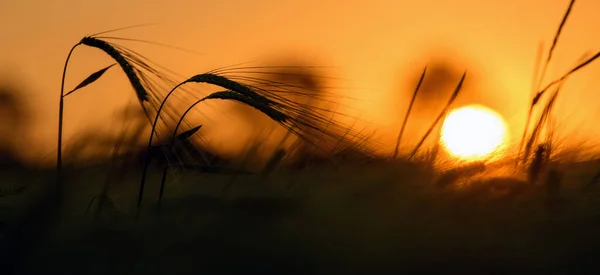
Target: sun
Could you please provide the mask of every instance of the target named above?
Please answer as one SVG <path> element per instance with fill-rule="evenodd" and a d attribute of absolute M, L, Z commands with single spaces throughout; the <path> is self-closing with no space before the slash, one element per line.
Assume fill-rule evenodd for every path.
<path fill-rule="evenodd" d="M 462 160 L 479 160 L 493 156 L 497 154 L 506 142 L 508 134 L 506 123 L 500 114 L 490 109 L 480 105 L 469 105 L 452 111 L 444 121 L 441 131 L 441 143 L 450 154 Z"/>

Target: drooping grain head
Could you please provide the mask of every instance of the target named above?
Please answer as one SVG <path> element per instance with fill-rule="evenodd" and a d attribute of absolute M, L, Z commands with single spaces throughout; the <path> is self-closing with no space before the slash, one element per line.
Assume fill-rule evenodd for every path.
<path fill-rule="evenodd" d="M 148 94 L 146 90 L 142 84 L 132 65 L 127 60 L 117 49 L 107 42 L 93 37 L 84 37 L 81 41 L 81 43 L 88 46 L 97 48 L 103 51 L 113 58 L 120 66 L 122 68 L 130 82 L 135 91 L 140 102 L 148 101 Z"/>
<path fill-rule="evenodd" d="M 277 105 L 277 103 L 259 94 L 254 91 L 249 87 L 240 83 L 229 79 L 223 76 L 210 73 L 205 73 L 203 74 L 199 74 L 190 78 L 185 82 L 189 82 L 206 83 L 216 85 L 222 87 L 231 91 L 236 92 L 258 103 L 266 105 Z"/>
<path fill-rule="evenodd" d="M 361 139 L 361 133 L 356 133 L 335 119 L 334 116 L 344 116 L 344 114 L 331 110 L 327 110 L 312 104 L 305 103 L 308 98 L 311 103 L 315 100 L 323 101 L 332 98 L 340 99 L 341 95 L 334 97 L 327 93 L 315 94 L 314 87 L 305 87 L 296 83 L 286 83 L 270 78 L 236 75 L 236 72 L 244 74 L 253 73 L 246 71 L 237 71 L 233 69 L 217 70 L 193 76 L 183 83 L 203 83 L 215 85 L 227 89 L 229 92 L 218 92 L 204 99 L 225 99 L 234 100 L 249 105 L 265 114 L 271 119 L 281 125 L 292 134 L 296 135 L 300 141 L 304 142 L 328 155 L 333 154 L 336 148 L 336 144 L 343 144 L 350 147 L 354 146 L 354 139 Z M 366 153 L 370 153 L 370 146 L 361 146 L 355 143 L 356 149 Z M 268 71 L 269 68 L 259 67 L 267 70 L 254 73 L 270 75 L 279 73 Z M 295 100 L 289 97 L 293 96 Z"/>
<path fill-rule="evenodd" d="M 279 123 L 285 123 L 289 118 L 288 116 L 277 110 L 271 107 L 266 103 L 264 101 L 260 101 L 232 91 L 222 91 L 213 93 L 202 99 L 202 101 L 210 99 L 215 99 L 232 100 L 237 101 L 252 107 L 258 110 L 266 115 L 275 121 Z"/>

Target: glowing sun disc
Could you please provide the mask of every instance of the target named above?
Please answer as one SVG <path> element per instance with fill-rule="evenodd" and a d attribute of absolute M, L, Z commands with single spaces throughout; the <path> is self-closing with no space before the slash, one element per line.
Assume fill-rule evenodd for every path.
<path fill-rule="evenodd" d="M 452 111 L 444 121 L 441 131 L 441 142 L 449 153 L 460 159 L 471 160 L 481 159 L 490 156 L 499 150 L 506 141 L 507 137 L 507 126 L 500 114 L 490 109 L 480 105 L 469 105 Z"/>

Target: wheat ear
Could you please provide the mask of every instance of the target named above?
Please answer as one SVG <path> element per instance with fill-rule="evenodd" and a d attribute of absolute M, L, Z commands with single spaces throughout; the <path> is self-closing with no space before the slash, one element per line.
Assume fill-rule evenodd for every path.
<path fill-rule="evenodd" d="M 168 145 L 171 149 L 175 143 L 177 132 L 186 115 L 197 105 L 200 103 L 210 99 L 214 99 L 231 100 L 239 102 L 254 108 L 266 115 L 276 122 L 283 123 L 287 121 L 289 117 L 279 111 L 272 108 L 265 103 L 255 99 L 259 97 L 252 91 L 250 91 L 251 97 L 232 91 L 227 90 L 213 93 L 203 98 L 198 100 L 189 106 L 187 110 L 182 114 L 174 129 Z M 159 193 L 158 206 L 160 206 L 162 199 L 169 166 L 167 165 L 163 170 L 162 180 Z M 193 129 L 195 133 L 199 127 Z M 188 137 L 192 135 L 185 135 Z"/>
<path fill-rule="evenodd" d="M 131 84 L 135 91 L 140 102 L 148 101 L 148 94 L 146 90 L 143 86 L 140 80 L 133 67 L 118 50 L 108 43 L 102 40 L 92 37 L 84 37 L 80 43 L 88 46 L 97 48 L 103 51 L 116 61 L 120 66 L 126 75 Z"/>
<path fill-rule="evenodd" d="M 264 103 L 269 106 L 278 105 L 278 103 L 268 99 L 252 90 L 252 88 L 222 76 L 212 73 L 205 73 L 196 75 L 178 84 L 173 88 L 169 92 L 161 102 L 161 103 L 154 118 L 148 143 L 147 150 L 149 151 L 152 145 L 153 138 L 155 134 L 157 124 L 161 114 L 161 112 L 170 96 L 181 86 L 188 83 L 206 83 L 222 87 L 234 92 L 240 94 L 256 103 L 255 106 L 263 106 Z M 143 196 L 147 174 L 147 170 L 149 169 L 149 159 L 145 159 L 143 167 L 142 176 L 139 189 L 137 207 L 139 212 L 143 199 Z M 107 50 L 114 49 L 104 42 L 108 47 Z M 263 111 L 278 115 L 267 110 Z M 103 46 L 102 42 L 97 45 Z M 117 56 L 120 56 L 117 51 Z M 233 94 L 228 96 L 233 97 Z"/>
<path fill-rule="evenodd" d="M 548 88 L 539 91 L 541 85 L 545 78 L 548 66 L 552 59 L 555 47 L 558 43 L 559 38 L 569 16 L 576 1 L 575 0 L 571 0 L 569 5 L 561 21 L 553 39 L 553 43 L 551 45 L 546 59 L 537 83 L 536 88 L 537 92 L 530 106 L 522 138 L 520 142 L 519 149 L 519 154 L 522 153 L 523 147 L 529 130 L 529 126 L 533 114 L 533 110 L 547 89 Z M 523 156 L 526 158 L 529 156 Z"/>

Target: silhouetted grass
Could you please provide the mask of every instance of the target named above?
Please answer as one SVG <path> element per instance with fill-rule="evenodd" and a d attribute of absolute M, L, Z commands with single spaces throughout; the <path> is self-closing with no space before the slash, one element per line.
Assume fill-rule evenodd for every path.
<path fill-rule="evenodd" d="M 529 155 L 534 144 L 530 143 L 537 141 L 540 130 L 544 125 L 536 125 L 537 130 L 532 133 L 530 138 L 527 140 L 527 135 L 529 126 L 535 106 L 538 104 L 544 94 L 552 88 L 559 85 L 559 90 L 561 84 L 571 75 L 581 69 L 592 63 L 600 57 L 600 51 L 588 58 L 586 53 L 583 56 L 583 60 L 579 61 L 576 66 L 557 79 L 549 83 L 541 88 L 546 74 L 548 64 L 550 63 L 552 56 L 560 35 L 575 3 L 575 0 L 572 0 L 567 9 L 556 33 L 552 44 L 548 53 L 548 56 L 541 73 L 537 87 L 538 90 L 531 103 L 522 139 L 520 140 L 519 153 L 522 153 L 523 145 L 527 143 L 522 161 L 526 163 L 530 156 Z M 550 114 L 543 110 L 539 122 L 545 123 L 546 119 Z"/>
<path fill-rule="evenodd" d="M 401 128 L 399 132 L 393 156 L 393 159 L 397 157 L 400 144 L 401 140 L 403 134 L 411 111 L 416 98 L 420 87 L 424 79 L 427 69 L 427 67 L 425 67 L 417 84 L 413 93 L 413 95 L 408 107 L 407 111 L 404 117 L 404 119 L 401 125 Z"/>
<path fill-rule="evenodd" d="M 593 258 L 586 258 L 600 242 L 596 237 L 597 189 L 576 193 L 585 185 L 574 180 L 590 171 L 585 166 L 571 166 L 568 175 L 550 171 L 543 186 L 531 185 L 501 171 L 505 166 L 486 165 L 482 170 L 479 164 L 465 169 L 450 184 L 438 185 L 450 172 L 439 174 L 417 164 L 395 160 L 369 166 L 349 164 L 330 165 L 306 170 L 275 170 L 266 183 L 260 175 L 239 175 L 239 184 L 231 187 L 229 200 L 221 200 L 221 188 L 229 183 L 230 176 L 188 171 L 170 184 L 158 215 L 146 207 L 143 217 L 136 223 L 132 222 L 137 208 L 130 195 L 137 191 L 137 180 L 141 166 L 128 166 L 122 182 L 108 191 L 113 206 L 104 208 L 94 221 L 82 221 L 85 205 L 103 186 L 105 173 L 111 169 L 109 163 L 81 169 L 66 168 L 66 196 L 60 224 L 49 223 L 44 235 L 32 229 L 23 234 L 41 234 L 38 239 L 22 236 L 32 242 L 29 250 L 24 250 L 13 274 L 38 273 L 109 273 L 113 272 L 146 273 L 201 272 L 213 274 L 241 273 L 360 274 L 410 272 L 459 272 L 474 274 L 493 270 L 511 273 L 525 271 L 541 274 L 563 269 L 577 273 L 583 270 L 596 270 Z M 15 194 L 13 210 L 38 200 L 29 195 L 35 185 L 30 185 L 23 193 Z M 52 178 L 52 173 L 30 170 L 19 179 L 33 184 L 34 175 L 39 174 L 41 183 Z M 28 216 L 29 229 L 37 225 L 36 218 Z M 151 169 L 151 178 L 160 177 L 159 169 Z M 9 236 L 16 236 L 11 222 Z"/>
<path fill-rule="evenodd" d="M 589 179 L 598 180 L 590 168 L 598 163 L 562 163 L 548 157 L 555 145 L 550 138 L 540 145 L 540 137 L 566 78 L 597 59 L 600 53 L 582 61 L 560 78 L 539 89 L 561 32 L 575 2 L 571 1 L 556 34 L 541 74 L 528 118 L 545 93 L 557 86 L 528 139 L 526 127 L 522 143 L 526 141 L 525 158 L 537 147 L 536 154 L 529 166 L 516 167 L 500 161 L 463 164 L 450 160 L 443 170 L 431 164 L 438 157 L 439 142 L 426 163 L 414 158 L 427 138 L 449 111 L 460 92 L 466 77 L 464 72 L 444 108 L 406 160 L 396 159 L 401 138 L 413 104 L 426 73 L 425 68 L 416 87 L 398 136 L 393 160 L 380 154 L 378 145 L 370 139 L 370 134 L 340 122 L 334 117 L 345 115 L 312 103 L 334 101 L 332 94 L 316 92 L 310 78 L 301 84 L 255 77 L 254 73 L 271 74 L 268 67 L 222 68 L 179 81 L 136 52 L 96 36 L 84 37 L 68 54 L 61 89 L 57 169 L 57 190 L 64 207 L 58 208 L 49 199 L 46 182 L 52 182 L 52 173 L 25 167 L 22 174 L 15 176 L 3 170 L 1 177 L 20 184 L 0 188 L 0 246 L 10 268 L 2 269 L 15 274 L 44 273 L 205 273 L 391 274 L 424 272 L 439 273 L 541 273 L 597 269 L 594 256 L 600 247 L 597 188 Z M 62 133 L 64 98 L 71 93 L 97 81 L 113 64 L 93 73 L 70 92 L 64 93 L 64 79 L 69 58 L 78 44 L 98 48 L 113 58 L 125 73 L 152 128 L 147 148 L 142 148 L 143 164 L 128 160 L 115 147 L 113 156 L 86 166 L 73 162 L 65 167 L 62 158 Z M 193 145 L 194 137 L 202 136 L 202 125 L 184 125 L 189 112 L 208 99 L 230 100 L 252 107 L 299 138 L 300 142 L 288 148 L 278 147 L 270 160 L 255 173 L 240 171 L 252 158 L 238 157 L 215 166 Z M 183 112 L 174 108 L 164 112 L 167 100 L 179 88 L 187 93 L 181 96 L 191 101 Z M 210 84 L 226 90 L 203 95 L 186 90 L 183 85 L 192 83 Z M 189 155 L 200 154 L 205 161 L 201 164 L 173 157 L 180 153 L 177 149 Z M 155 152 L 164 153 L 165 162 L 152 166 L 151 157 Z M 156 200 L 161 212 L 142 205 L 142 199 Z M 159 120 L 169 124 L 169 118 L 177 122 L 171 130 L 160 129 Z M 146 178 L 161 178 L 160 185 L 146 185 Z M 171 169 L 186 170 L 177 177 L 166 177 Z M 163 137 L 167 137 L 163 144 L 153 145 L 153 137 Z M 94 209 L 93 220 L 82 219 L 90 209 Z M 253 144 L 249 154 L 255 154 L 259 145 Z M 123 138 L 117 145 L 134 143 Z M 143 178 L 138 184 L 140 170 Z"/>
<path fill-rule="evenodd" d="M 550 62 L 552 58 L 554 51 L 563 28 L 567 20 L 576 1 L 575 0 L 571 0 L 569 5 L 556 32 L 552 43 L 548 52 L 548 54 L 536 84 L 535 87 L 536 93 L 532 101 L 529 111 L 525 126 L 524 132 L 521 140 L 521 144 L 519 150 L 520 154 L 524 143 L 527 136 L 528 129 L 532 114 L 535 106 L 543 95 L 545 90 L 540 91 L 541 86 L 546 76 L 547 69 Z M 537 72 L 534 71 L 534 77 L 537 77 Z M 526 154 L 525 157 L 529 157 Z"/>
<path fill-rule="evenodd" d="M 462 76 L 454 91 L 448 101 L 445 107 L 434 121 L 430 127 L 422 138 L 412 151 L 409 156 L 409 160 L 413 158 L 421 147 L 430 134 L 437 125 L 441 120 L 441 119 L 445 117 L 450 109 L 450 107 L 459 94 L 460 92 L 466 76 L 466 71 Z"/>

